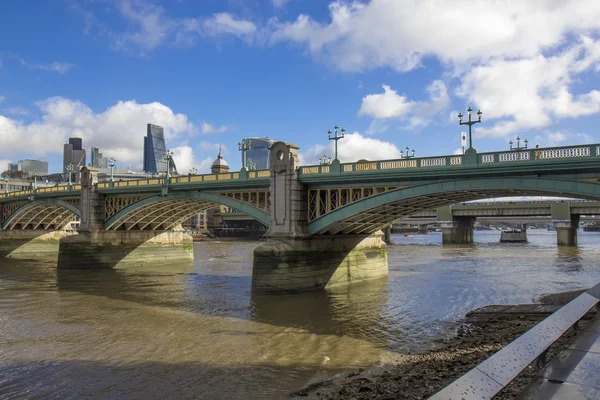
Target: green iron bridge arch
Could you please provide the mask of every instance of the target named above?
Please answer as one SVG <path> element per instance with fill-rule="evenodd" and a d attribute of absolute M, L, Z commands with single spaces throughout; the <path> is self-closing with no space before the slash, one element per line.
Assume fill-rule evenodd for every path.
<path fill-rule="evenodd" d="M 247 215 L 268 227 L 270 223 L 270 216 L 268 211 L 259 208 L 247 201 L 244 201 L 242 196 L 238 199 L 223 194 L 196 191 L 192 192 L 171 193 L 166 196 L 158 195 L 145 198 L 132 203 L 121 209 L 105 221 L 104 226 L 105 230 L 169 230 L 186 220 L 196 213 L 221 205 L 227 206 Z"/>
<path fill-rule="evenodd" d="M 79 199 L 73 199 L 65 200 L 58 198 L 43 198 L 32 202 L 14 203 L 11 207 L 7 207 L 4 213 L 3 221 L 0 225 L 1 230 L 20 229 L 34 229 L 54 230 L 59 229 L 69 222 L 81 217 L 81 211 L 79 208 Z"/>
<path fill-rule="evenodd" d="M 494 197 L 511 196 L 559 196 L 586 199 L 600 199 L 600 185 L 595 183 L 568 180 L 533 178 L 478 178 L 436 182 L 402 188 L 394 188 L 389 191 L 387 186 L 378 194 L 374 194 L 352 202 L 352 189 L 338 189 L 349 191 L 346 195 L 347 204 L 338 203 L 338 207 L 312 220 L 308 225 L 308 234 L 315 235 L 356 234 L 369 235 L 397 219 L 422 211 L 460 202 Z M 336 198 L 342 201 L 344 193 L 339 191 Z"/>

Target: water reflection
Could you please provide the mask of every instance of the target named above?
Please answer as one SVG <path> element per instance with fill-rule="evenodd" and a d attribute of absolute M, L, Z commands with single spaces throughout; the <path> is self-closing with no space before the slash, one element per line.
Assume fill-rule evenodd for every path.
<path fill-rule="evenodd" d="M 578 248 L 556 248 L 554 234 L 532 233 L 528 244 L 506 245 L 498 243 L 498 234 L 475 233 L 475 246 L 440 246 L 441 234 L 393 237 L 399 244 L 388 247 L 390 277 L 326 291 L 274 296 L 256 295 L 251 292 L 252 251 L 257 244 L 250 242 L 196 243 L 194 265 L 97 270 L 55 270 L 57 265 L 1 259 L 0 268 L 0 398 L 47 397 L 130 397 L 280 398 L 295 388 L 339 370 L 371 364 L 386 357 L 390 352 L 423 351 L 432 345 L 433 340 L 450 335 L 464 314 L 482 305 L 531 302 L 537 294 L 588 287 L 600 280 L 600 235 L 582 235 Z"/>

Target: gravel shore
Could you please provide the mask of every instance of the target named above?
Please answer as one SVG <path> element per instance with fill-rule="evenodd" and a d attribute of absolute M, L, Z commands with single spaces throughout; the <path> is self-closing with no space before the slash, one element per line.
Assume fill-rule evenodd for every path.
<path fill-rule="evenodd" d="M 468 315 L 454 338 L 442 341 L 442 347 L 438 350 L 416 355 L 406 355 L 398 354 L 392 362 L 373 366 L 366 369 L 339 375 L 329 380 L 313 384 L 292 394 L 293 397 L 327 400 L 356 399 L 420 399 L 427 398 L 452 382 L 544 319 L 548 315 L 532 314 L 499 314 L 483 315 L 475 313 Z M 531 380 L 538 370 L 531 365 L 520 375 L 494 398 L 499 399 L 513 399 Z M 569 292 L 557 293 L 540 296 L 538 300 L 539 304 L 566 304 L 586 289 Z M 570 330 L 551 347 L 546 360 L 550 360 L 572 339 L 574 332 Z"/>

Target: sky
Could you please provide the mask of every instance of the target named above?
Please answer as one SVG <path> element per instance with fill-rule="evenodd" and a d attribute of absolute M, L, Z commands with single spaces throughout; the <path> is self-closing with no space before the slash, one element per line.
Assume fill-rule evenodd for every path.
<path fill-rule="evenodd" d="M 118 166 L 141 170 L 146 123 L 162 125 L 180 173 L 195 167 L 199 173 L 207 173 L 222 144 L 224 157 L 234 171 L 242 167 L 238 143 L 244 137 L 265 136 L 299 145 L 302 164 L 315 164 L 322 154 L 333 158 L 333 141 L 329 141 L 326 132 L 337 124 L 346 129 L 346 137 L 338 142 L 341 162 L 398 158 L 407 145 L 418 156 L 448 155 L 462 151 L 457 115 L 469 106 L 482 111 L 482 123 L 473 126 L 473 145 L 479 152 L 505 150 L 517 136 L 541 147 L 600 142 L 600 0 L 491 1 L 393 0 L 349 1 L 285 0 L 65 0 L 4 2 L 0 7 L 0 170 L 9 162 L 27 158 L 48 160 L 51 172 L 61 172 L 63 144 L 71 137 L 82 137 L 86 149 L 96 145 L 105 156 L 116 158 Z"/>

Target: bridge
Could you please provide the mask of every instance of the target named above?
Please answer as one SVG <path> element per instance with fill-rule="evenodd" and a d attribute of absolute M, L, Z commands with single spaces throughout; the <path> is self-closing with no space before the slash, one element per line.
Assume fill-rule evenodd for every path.
<path fill-rule="evenodd" d="M 585 220 L 592 221 L 597 221 L 596 216 L 600 215 L 600 202 L 594 201 L 544 200 L 546 201 L 494 202 L 465 203 L 442 207 L 435 209 L 422 211 L 396 221 L 399 224 L 418 225 L 420 232 L 426 233 L 429 225 L 442 223 L 457 217 L 468 217 L 474 220 L 519 222 L 523 224 L 557 220 L 569 218 L 576 222 Z M 557 245 L 570 244 L 561 242 L 564 237 L 557 236 Z M 572 241 L 571 245 L 576 243 L 576 229 Z"/>
<path fill-rule="evenodd" d="M 77 218 L 81 220 L 76 235 L 60 235 L 58 268 L 76 268 L 123 265 L 128 262 L 142 263 L 152 258 L 167 262 L 192 258 L 191 238 L 184 234 L 180 224 L 197 212 L 224 205 L 248 215 L 268 227 L 268 240 L 254 251 L 253 288 L 260 291 L 292 291 L 329 287 L 387 275 L 387 254 L 380 230 L 395 220 L 432 209 L 440 210 L 445 243 L 472 243 L 473 216 L 443 212 L 450 204 L 496 197 L 521 196 L 557 196 L 600 201 L 600 144 L 479 153 L 472 149 L 464 155 L 341 163 L 336 159 L 329 165 L 299 165 L 298 146 L 279 141 L 270 148 L 270 170 L 232 172 L 115 182 L 98 182 L 96 169 L 84 167 L 81 172 L 81 184 L 0 194 L 0 238 L 7 240 L 34 240 L 53 232 Z M 575 245 L 580 210 L 563 204 L 551 210 L 559 245 Z"/>

